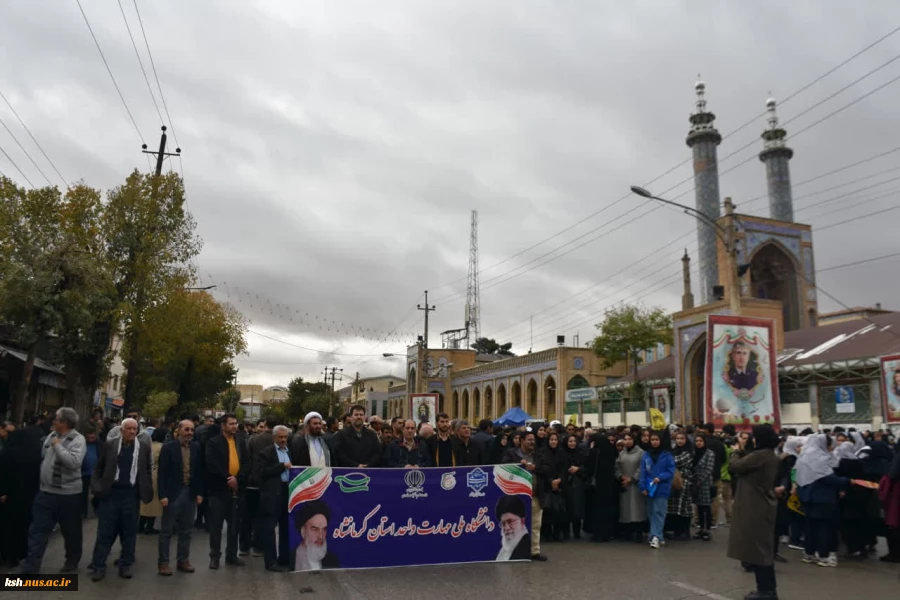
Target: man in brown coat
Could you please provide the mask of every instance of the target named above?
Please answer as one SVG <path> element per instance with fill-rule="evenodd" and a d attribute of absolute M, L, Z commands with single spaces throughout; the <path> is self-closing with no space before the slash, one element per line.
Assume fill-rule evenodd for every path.
<path fill-rule="evenodd" d="M 92 580 L 96 582 L 104 579 L 108 555 L 117 536 L 121 537 L 122 552 L 118 563 L 119 575 L 127 579 L 132 579 L 139 512 L 139 502 L 149 503 L 153 498 L 151 446 L 138 439 L 138 424 L 136 420 L 127 417 L 120 426 L 121 436 L 106 442 L 102 448 L 92 476 L 91 487 L 95 497 L 99 500 L 97 536 L 93 552 L 92 569 Z"/>
<path fill-rule="evenodd" d="M 747 600 L 777 600 L 773 543 L 777 512 L 777 501 L 775 487 L 778 470 L 778 460 L 774 451 L 780 440 L 771 425 L 758 425 L 753 427 L 753 440 L 742 439 L 739 435 L 729 462 L 729 471 L 738 481 L 734 504 L 727 556 L 740 561 L 747 569 L 755 572 L 757 590 L 746 596 Z"/>

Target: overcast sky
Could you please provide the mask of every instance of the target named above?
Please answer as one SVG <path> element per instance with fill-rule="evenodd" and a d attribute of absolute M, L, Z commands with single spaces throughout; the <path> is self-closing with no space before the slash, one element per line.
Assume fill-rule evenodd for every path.
<path fill-rule="evenodd" d="M 790 95 L 900 25 L 900 5 L 895 2 L 751 2 L 440 1 L 142 0 L 138 2 L 183 159 L 189 204 L 205 246 L 198 260 L 202 284 L 217 283 L 216 296 L 241 308 L 258 334 L 249 334 L 250 355 L 237 360 L 241 383 L 284 384 L 297 374 L 314 380 L 326 365 L 370 375 L 402 371 L 402 361 L 377 358 L 385 351 L 401 354 L 422 328 L 422 312 L 412 310 L 426 288 L 437 310 L 430 318 L 431 344 L 440 345 L 439 331 L 463 327 L 470 211 L 478 209 L 483 333 L 526 353 L 530 344 L 529 317 L 533 313 L 535 350 L 552 346 L 558 333 L 587 342 L 605 307 L 622 300 L 680 308 L 680 258 L 686 246 L 695 255 L 694 223 L 684 214 L 623 197 L 631 184 L 646 184 L 691 156 L 685 142 L 698 72 L 706 82 L 708 103 L 723 136 L 753 120 L 719 147 L 722 196 L 732 195 L 740 212 L 767 215 L 767 201 L 743 202 L 766 194 L 764 165 L 757 160 L 766 97 L 789 98 L 779 110 L 795 152 L 791 167 L 795 184 L 895 147 L 900 135 L 900 83 L 892 84 L 792 138 L 800 130 L 900 75 L 898 60 L 809 111 L 811 107 L 900 53 L 900 32 L 796 96 Z M 66 179 L 106 189 L 120 183 L 132 168 L 148 169 L 139 144 L 157 147 L 160 123 L 116 1 L 80 0 L 141 133 L 134 130 L 74 0 L 9 0 L 0 19 L 0 88 Z M 817 228 L 896 206 L 899 152 L 794 188 L 796 218 Z M 818 269 L 896 252 L 897 213 L 891 211 L 814 233 Z M 896 259 L 820 273 L 819 286 L 850 306 L 880 302 L 897 309 Z M 655 192 L 693 204 L 690 179 L 690 161 L 650 185 Z M 2 101 L 0 116 L 55 184 L 60 182 Z M 0 144 L 37 186 L 44 180 L 2 127 Z M 150 68 L 132 0 L 122 2 L 146 68 Z M 25 182 L 1 153 L 0 171 Z M 820 312 L 840 308 L 820 293 Z M 809 208 L 801 207 L 844 194 L 844 198 Z"/>

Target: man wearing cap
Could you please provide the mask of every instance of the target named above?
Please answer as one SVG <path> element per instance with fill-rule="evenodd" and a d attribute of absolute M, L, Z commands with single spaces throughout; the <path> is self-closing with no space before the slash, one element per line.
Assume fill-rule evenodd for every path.
<path fill-rule="evenodd" d="M 309 466 L 328 467 L 332 466 L 332 458 L 331 449 L 324 436 L 322 416 L 317 412 L 309 412 L 304 419 L 305 433 L 296 435 L 292 438 L 290 449 L 291 462 L 296 467 Z"/>
<path fill-rule="evenodd" d="M 330 511 L 327 505 L 320 499 L 302 504 L 295 519 L 295 525 L 301 536 L 302 540 L 295 552 L 294 563 L 296 571 L 304 571 L 339 568 L 339 562 L 336 556 L 327 549 L 328 522 L 330 518 Z"/>
<path fill-rule="evenodd" d="M 495 510 L 495 516 L 500 524 L 501 541 L 502 545 L 496 561 L 521 560 L 529 560 L 531 556 L 531 542 L 528 530 L 525 523 L 526 511 L 524 503 L 518 496 L 506 495 L 498 500 Z"/>

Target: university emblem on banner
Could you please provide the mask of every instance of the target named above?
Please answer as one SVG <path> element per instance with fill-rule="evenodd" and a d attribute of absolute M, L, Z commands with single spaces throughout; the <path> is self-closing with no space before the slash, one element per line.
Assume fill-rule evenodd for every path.
<path fill-rule="evenodd" d="M 365 474 L 356 472 L 357 473 L 350 473 L 346 475 L 342 475 L 335 477 L 335 481 L 339 484 L 340 490 L 345 493 L 353 493 L 365 491 L 369 491 L 368 485 L 371 478 Z"/>
<path fill-rule="evenodd" d="M 480 497 L 484 496 L 483 490 L 488 486 L 488 474 L 480 468 L 476 468 L 467 474 L 467 486 L 471 491 L 468 497 Z"/>
<path fill-rule="evenodd" d="M 449 491 L 455 488 L 456 484 L 456 473 L 454 472 L 443 473 L 441 480 L 441 486 L 445 491 Z"/>
<path fill-rule="evenodd" d="M 410 469 L 405 475 L 404 480 L 407 486 L 406 492 L 400 497 L 404 499 L 412 499 L 425 498 L 429 495 L 424 491 L 425 477 L 424 472 L 418 469 Z"/>

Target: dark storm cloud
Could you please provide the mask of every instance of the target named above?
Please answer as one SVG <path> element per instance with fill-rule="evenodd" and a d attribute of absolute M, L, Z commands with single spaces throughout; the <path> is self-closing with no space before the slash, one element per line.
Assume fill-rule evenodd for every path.
<path fill-rule="evenodd" d="M 252 321 L 254 330 L 292 345 L 250 334 L 251 355 L 239 361 L 242 381 L 275 384 L 298 374 L 314 378 L 327 363 L 355 373 L 403 372 L 402 360 L 380 358 L 383 352 L 405 353 L 402 344 L 337 335 L 290 320 L 291 310 L 379 331 L 420 331 L 422 312 L 412 310 L 426 288 L 439 309 L 431 318 L 431 343 L 439 343 L 437 332 L 462 326 L 470 209 L 478 209 L 483 332 L 512 341 L 521 353 L 531 343 L 529 315 L 534 314 L 535 349 L 550 346 L 558 333 L 586 341 L 604 307 L 622 300 L 678 308 L 681 253 L 696 246 L 690 217 L 628 198 L 610 207 L 634 184 L 646 183 L 691 156 L 685 142 L 696 74 L 702 73 L 720 132 L 728 134 L 762 112 L 767 94 L 783 99 L 900 23 L 900 7 L 888 2 L 868 2 L 863 9 L 840 2 L 637 2 L 623 3 L 518 1 L 466 2 L 244 2 L 139 2 L 183 155 L 189 202 L 205 244 L 199 263 L 204 283 L 218 282 L 217 297 L 235 303 Z M 107 189 L 147 162 L 74 2 L 34 0 L 4 7 L 1 86 L 66 177 Z M 898 83 L 791 139 L 793 180 L 801 181 L 893 147 L 897 138 Z M 155 148 L 159 124 L 116 3 L 81 0 L 146 142 Z M 730 168 L 760 152 L 762 116 L 720 145 L 721 192 L 748 213 L 767 215 L 767 203 L 745 201 L 765 193 L 764 167 L 756 158 L 730 172 Z M 821 268 L 892 252 L 892 213 L 815 232 L 816 264 Z M 888 302 L 898 291 L 886 266 L 823 272 L 819 283 L 848 305 Z M 778 108 L 783 123 L 900 52 L 897 35 Z M 855 207 L 859 196 L 799 211 L 829 194 L 797 199 L 798 219 L 821 227 L 893 205 L 891 196 Z M 900 73 L 899 61 L 787 125 L 789 136 Z M 895 155 L 795 189 L 798 196 L 872 174 L 897 164 Z M 649 186 L 655 192 L 692 204 L 689 162 Z M 569 231 L 504 263 L 507 258 L 576 223 Z M 34 182 L 40 181 L 25 157 L 12 153 Z M 134 32 L 139 32 L 131 3 L 124 2 Z M 0 145 L 19 152 L 3 131 Z M 838 307 L 820 294 L 822 311 Z M 252 291 L 256 303 L 241 297 L 237 289 Z M 751 146 L 729 159 L 723 158 L 750 141 Z M 295 345 L 341 354 L 314 353 Z"/>

